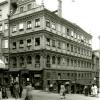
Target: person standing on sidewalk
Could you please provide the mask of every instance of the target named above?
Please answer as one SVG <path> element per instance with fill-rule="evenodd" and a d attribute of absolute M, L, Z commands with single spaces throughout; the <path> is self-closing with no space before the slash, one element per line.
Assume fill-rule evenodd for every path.
<path fill-rule="evenodd" d="M 60 93 L 61 99 L 65 99 L 65 86 L 63 85 L 61 85 L 60 89 Z"/>

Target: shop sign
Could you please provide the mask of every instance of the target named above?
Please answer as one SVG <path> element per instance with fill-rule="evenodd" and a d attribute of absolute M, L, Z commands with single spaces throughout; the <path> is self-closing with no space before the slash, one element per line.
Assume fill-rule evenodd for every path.
<path fill-rule="evenodd" d="M 34 77 L 41 77 L 41 75 L 39 74 L 34 74 Z"/>

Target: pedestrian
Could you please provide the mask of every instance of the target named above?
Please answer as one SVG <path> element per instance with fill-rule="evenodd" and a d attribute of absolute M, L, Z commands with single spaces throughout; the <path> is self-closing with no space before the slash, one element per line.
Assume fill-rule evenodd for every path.
<path fill-rule="evenodd" d="M 18 82 L 15 82 L 13 90 L 14 92 L 14 96 L 16 99 L 19 98 L 19 93 L 20 91 Z"/>
<path fill-rule="evenodd" d="M 88 95 L 88 86 L 85 86 L 84 88 L 84 92 L 87 97 Z"/>
<path fill-rule="evenodd" d="M 65 86 L 63 85 L 61 85 L 60 89 L 60 93 L 61 99 L 65 99 Z"/>
<path fill-rule="evenodd" d="M 11 82 L 10 87 L 11 96 L 14 97 L 14 91 L 13 93 L 14 84 L 12 83 Z"/>
<path fill-rule="evenodd" d="M 1 83 L 0 86 L 0 100 L 2 100 L 2 92 Z"/>
<path fill-rule="evenodd" d="M 26 96 L 25 100 L 33 100 L 32 90 L 32 86 L 30 82 L 28 82 L 26 88 Z"/>
<path fill-rule="evenodd" d="M 22 85 L 20 85 L 20 90 L 19 95 L 20 99 L 22 97 L 22 93 L 23 89 Z"/>

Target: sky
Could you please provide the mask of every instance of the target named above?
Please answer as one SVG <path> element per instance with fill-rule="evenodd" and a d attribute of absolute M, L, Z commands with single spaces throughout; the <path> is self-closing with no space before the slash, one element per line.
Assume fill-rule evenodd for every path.
<path fill-rule="evenodd" d="M 92 42 L 92 46 L 93 50 L 95 50 L 99 49 L 100 46 L 98 36 L 100 36 L 100 0 L 62 0 L 62 14 L 63 18 L 64 18 L 74 23 L 75 23 L 85 30 L 87 32 L 93 36 Z M 57 0 L 44 0 L 44 4 L 46 8 L 52 11 L 56 10 L 58 6 L 58 4 Z M 37 0 L 37 3 L 40 4 L 41 4 L 41 1 L 43 0 Z"/>

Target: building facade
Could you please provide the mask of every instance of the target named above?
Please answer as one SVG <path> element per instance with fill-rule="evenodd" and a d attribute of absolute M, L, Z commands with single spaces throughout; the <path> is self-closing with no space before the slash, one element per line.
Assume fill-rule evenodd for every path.
<path fill-rule="evenodd" d="M 9 22 L 10 27 L 9 34 L 10 32 L 9 41 L 10 52 L 9 68 L 11 79 L 12 82 L 17 81 L 19 81 L 19 83 L 24 85 L 29 81 L 32 83 L 35 88 L 40 89 L 44 89 L 49 88 L 50 84 L 54 85 L 53 86 L 53 90 L 57 92 L 59 92 L 60 85 L 62 84 L 66 84 L 66 88 L 68 91 L 66 92 L 80 92 L 84 85 L 88 85 L 91 84 L 95 74 L 94 68 L 92 65 L 92 53 L 91 42 L 92 36 L 86 32 L 81 28 L 77 25 L 72 23 L 67 20 L 66 20 L 54 13 L 48 10 L 43 5 L 37 6 L 35 0 L 18 0 L 17 5 L 17 9 L 15 13 L 11 16 L 10 17 L 10 24 Z"/>

